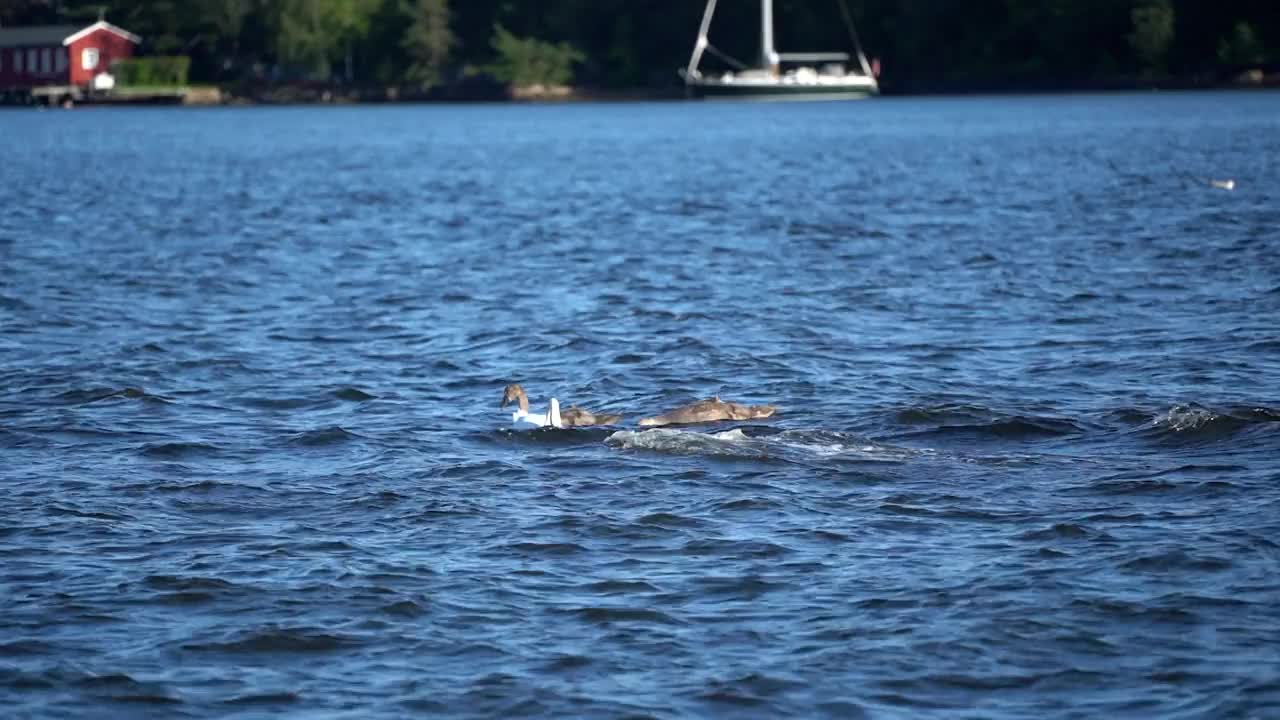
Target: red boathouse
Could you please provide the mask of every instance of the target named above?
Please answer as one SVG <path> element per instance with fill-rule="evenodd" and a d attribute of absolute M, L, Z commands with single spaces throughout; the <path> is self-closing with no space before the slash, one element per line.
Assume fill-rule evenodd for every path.
<path fill-rule="evenodd" d="M 105 21 L 99 21 L 86 27 L 58 26 L 0 27 L 0 92 L 28 92 L 41 87 L 61 86 L 91 89 L 95 84 L 111 78 L 110 69 L 112 61 L 132 57 L 134 46 L 141 41 L 139 37 Z"/>

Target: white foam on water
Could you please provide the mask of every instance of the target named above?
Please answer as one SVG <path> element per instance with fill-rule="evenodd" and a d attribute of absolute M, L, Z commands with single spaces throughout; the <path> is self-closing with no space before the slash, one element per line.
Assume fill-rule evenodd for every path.
<path fill-rule="evenodd" d="M 1206 409 L 1179 405 L 1171 408 L 1165 413 L 1156 417 L 1152 422 L 1153 426 L 1166 428 L 1178 432 L 1197 429 L 1220 416 Z"/>
<path fill-rule="evenodd" d="M 605 442 L 626 449 L 637 449 L 678 454 L 692 454 L 755 457 L 761 456 L 752 445 L 753 441 L 737 429 L 715 434 L 681 430 L 660 428 L 651 430 L 639 431 L 624 430 L 613 433 Z"/>
<path fill-rule="evenodd" d="M 750 457 L 760 458 L 775 457 L 796 460 L 821 458 L 826 459 L 844 458 L 862 460 L 900 462 L 928 452 L 873 443 L 864 438 L 823 431 L 791 430 L 769 435 L 749 436 L 740 428 L 714 433 L 661 428 L 644 431 L 618 431 L 607 438 L 606 443 L 625 449 L 636 449 L 679 454 Z"/>

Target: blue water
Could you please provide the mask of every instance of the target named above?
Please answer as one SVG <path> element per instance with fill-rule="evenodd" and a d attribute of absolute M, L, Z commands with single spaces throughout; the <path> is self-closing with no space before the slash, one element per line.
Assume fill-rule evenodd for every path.
<path fill-rule="evenodd" d="M 0 698 L 13 717 L 409 717 L 1268 718 L 1280 711 L 1280 93 L 1110 95 L 1106 96 L 902 99 L 830 104 L 710 104 L 9 111 L 0 116 Z M 620 427 L 514 433 L 497 401 L 514 380 L 543 408 L 547 399 L 625 414 Z M 637 419 L 710 395 L 782 407 L 768 420 L 646 430 Z"/>

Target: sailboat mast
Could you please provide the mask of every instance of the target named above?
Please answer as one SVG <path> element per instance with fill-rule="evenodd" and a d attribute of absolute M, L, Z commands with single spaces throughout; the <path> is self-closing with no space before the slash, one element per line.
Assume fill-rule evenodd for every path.
<path fill-rule="evenodd" d="M 698 67 L 703 53 L 709 44 L 708 33 L 715 10 L 717 0 L 708 0 L 704 9 L 704 13 L 695 44 L 686 72 L 686 77 L 695 77 L 699 74 Z"/>
<path fill-rule="evenodd" d="M 776 74 L 780 61 L 774 45 L 773 4 L 772 0 L 761 0 L 762 24 L 762 65 Z"/>

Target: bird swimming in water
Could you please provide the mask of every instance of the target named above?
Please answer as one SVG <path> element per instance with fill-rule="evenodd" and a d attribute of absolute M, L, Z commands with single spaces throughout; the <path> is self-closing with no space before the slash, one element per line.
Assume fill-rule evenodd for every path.
<path fill-rule="evenodd" d="M 518 405 L 518 410 L 512 413 L 512 422 L 517 427 L 562 427 L 562 420 L 560 415 L 558 399 L 550 398 L 548 411 L 544 413 L 530 413 L 528 397 L 523 388 L 519 384 L 513 383 L 506 386 L 500 407 L 504 407 L 508 404 L 513 402 Z"/>
<path fill-rule="evenodd" d="M 515 402 L 520 409 L 512 415 L 513 423 L 555 428 L 612 425 L 618 423 L 622 416 L 615 414 L 597 414 L 576 406 L 570 407 L 561 413 L 558 401 L 554 397 L 550 401 L 550 410 L 544 414 L 530 414 L 528 398 L 524 389 L 517 382 L 506 386 L 500 407 L 504 407 L 509 403 Z"/>
<path fill-rule="evenodd" d="M 771 417 L 778 408 L 768 405 L 753 406 L 723 401 L 717 396 L 699 401 L 654 417 L 644 418 L 639 421 L 639 426 L 654 426 L 708 422 L 727 420 L 745 420 Z"/>
<path fill-rule="evenodd" d="M 564 427 L 582 427 L 591 426 L 614 425 L 621 421 L 622 416 L 618 414 L 596 414 L 574 405 L 562 412 L 561 416 Z"/>

